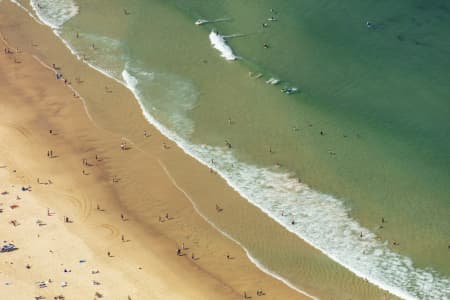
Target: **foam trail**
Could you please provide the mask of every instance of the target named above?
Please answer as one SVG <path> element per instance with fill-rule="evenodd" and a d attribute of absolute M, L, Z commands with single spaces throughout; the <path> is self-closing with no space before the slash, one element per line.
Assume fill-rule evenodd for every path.
<path fill-rule="evenodd" d="M 205 145 L 193 145 L 162 125 L 149 113 L 145 109 L 142 104 L 143 95 L 138 88 L 138 80 L 124 70 L 122 74 L 125 82 L 138 100 L 145 117 L 165 135 L 174 141 L 188 154 L 208 166 L 212 157 L 216 163 L 212 167 L 237 191 L 252 203 L 288 230 L 297 235 L 331 258 L 361 277 L 367 279 L 372 283 L 404 299 L 449 299 L 450 291 L 450 280 L 443 277 L 431 269 L 424 270 L 415 267 L 410 259 L 394 252 L 387 247 L 387 242 L 377 241 L 376 236 L 371 232 L 349 217 L 349 212 L 342 202 L 329 195 L 322 194 L 297 181 L 288 174 L 277 172 L 267 168 L 262 168 L 240 162 L 234 158 L 233 153 L 222 148 Z M 362 231 L 364 238 L 358 237 Z M 251 259 L 258 265 L 256 259 Z M 290 223 L 295 219 L 295 224 Z"/>
<path fill-rule="evenodd" d="M 213 167 L 229 184 L 245 198 L 287 229 L 302 238 L 328 256 L 361 277 L 366 278 L 372 283 L 404 299 L 439 299 L 446 300 L 450 299 L 450 279 L 442 276 L 431 269 L 420 269 L 415 267 L 410 259 L 390 250 L 385 243 L 377 241 L 374 234 L 349 217 L 348 210 L 341 201 L 330 196 L 313 190 L 303 184 L 299 183 L 288 174 L 279 173 L 268 168 L 262 168 L 237 161 L 231 152 L 224 148 L 205 145 L 193 145 L 165 127 L 146 111 L 142 104 L 143 95 L 139 91 L 137 87 L 137 79 L 133 77 L 124 70 L 122 74 L 123 80 L 115 77 L 101 68 L 86 62 L 91 67 L 129 88 L 133 93 L 138 101 L 145 117 L 166 136 L 174 141 L 187 153 L 205 165 L 213 158 L 217 162 Z M 81 59 L 71 45 L 54 30 L 55 34 L 62 40 L 74 55 Z M 359 232 L 363 232 L 364 239 L 359 238 Z M 222 38 L 223 44 L 231 50 Z M 295 218 L 296 224 L 290 224 Z"/>
<path fill-rule="evenodd" d="M 244 37 L 248 35 L 245 34 L 233 34 L 231 35 L 221 36 L 225 39 L 229 38 Z"/>
<path fill-rule="evenodd" d="M 220 18 L 218 19 L 217 19 L 209 21 L 209 23 L 212 23 L 225 22 L 233 20 L 230 18 Z"/>
<path fill-rule="evenodd" d="M 236 60 L 237 58 L 233 53 L 232 49 L 231 48 L 227 43 L 223 36 L 219 35 L 216 31 L 212 31 L 209 36 L 210 41 L 213 47 L 221 52 L 221 56 L 225 58 L 227 60 Z"/>
<path fill-rule="evenodd" d="M 202 25 L 212 23 L 216 23 L 220 22 L 231 21 L 231 18 L 223 18 L 212 20 L 210 20 L 202 19 L 201 18 L 199 19 L 194 23 L 197 25 Z"/>

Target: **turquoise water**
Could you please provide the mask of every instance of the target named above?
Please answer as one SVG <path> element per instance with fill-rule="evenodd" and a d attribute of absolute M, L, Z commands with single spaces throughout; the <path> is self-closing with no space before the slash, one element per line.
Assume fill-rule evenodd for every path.
<path fill-rule="evenodd" d="M 375 1 L 338 3 L 334 1 L 157 1 L 67 1 L 53 8 L 73 12 L 69 3 L 76 3 L 80 13 L 67 22 L 57 22 L 62 36 L 77 53 L 88 55 L 89 62 L 129 85 L 139 97 L 151 120 L 192 155 L 217 169 L 235 189 L 281 224 L 356 274 L 404 298 L 443 299 L 450 297 L 450 263 L 448 247 L 450 240 L 450 121 L 450 58 L 450 6 L 444 1 L 398 1 L 394 3 Z M 213 29 L 231 38 L 225 38 L 239 60 L 227 61 L 211 46 L 208 36 Z M 282 87 L 298 87 L 300 92 L 289 96 L 279 92 Z M 194 26 L 196 19 L 227 20 Z M 264 82 L 273 76 L 282 82 L 275 87 Z M 232 150 L 225 146 L 225 141 L 232 145 Z M 123 8 L 131 13 L 125 16 Z"/>

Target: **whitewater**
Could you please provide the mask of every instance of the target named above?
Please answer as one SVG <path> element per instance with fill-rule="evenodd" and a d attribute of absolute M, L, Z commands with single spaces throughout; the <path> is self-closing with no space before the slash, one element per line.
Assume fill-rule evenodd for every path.
<path fill-rule="evenodd" d="M 227 60 L 236 60 L 237 58 L 234 54 L 231 48 L 227 43 L 224 36 L 221 35 L 214 31 L 212 31 L 209 36 L 210 41 L 212 46 L 220 52 L 222 57 L 226 59 Z"/>
<path fill-rule="evenodd" d="M 140 88 L 140 81 L 125 68 L 121 73 L 120 79 L 98 65 L 88 64 L 93 68 L 121 83 L 133 92 L 147 120 L 190 155 L 206 166 L 214 168 L 227 182 L 231 187 L 281 225 L 357 275 L 403 299 L 450 299 L 450 279 L 443 277 L 431 269 L 416 268 L 410 259 L 389 249 L 387 241 L 378 241 L 375 234 L 363 227 L 349 216 L 349 209 L 345 207 L 343 201 L 314 190 L 299 181 L 290 174 L 278 172 L 275 168 L 263 168 L 238 161 L 231 150 L 225 148 L 194 144 L 162 125 L 142 104 L 146 99 Z M 73 1 L 56 1 L 61 4 L 59 11 L 56 4 L 52 9 L 46 9 L 47 16 L 37 5 L 37 1 L 30 0 L 31 4 L 38 18 L 52 29 L 56 29 L 78 13 L 78 8 Z M 228 47 L 220 50 L 223 55 L 236 58 L 223 38 L 212 32 L 209 37 L 212 44 Z M 266 272 L 271 272 L 255 259 L 247 249 L 248 255 L 255 264 Z M 70 50 L 81 59 L 67 41 L 63 40 Z M 281 279 L 280 275 L 271 273 L 275 277 Z M 49 3 L 51 0 L 38 2 Z M 214 158 L 214 165 L 209 164 Z M 53 30 L 58 37 L 63 38 Z"/>

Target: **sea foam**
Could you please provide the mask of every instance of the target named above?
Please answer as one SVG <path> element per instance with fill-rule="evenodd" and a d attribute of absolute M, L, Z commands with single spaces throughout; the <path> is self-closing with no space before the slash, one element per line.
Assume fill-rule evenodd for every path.
<path fill-rule="evenodd" d="M 389 249 L 386 241 L 378 241 L 375 234 L 363 227 L 349 216 L 349 209 L 344 206 L 343 202 L 329 195 L 321 193 L 312 189 L 305 184 L 301 183 L 290 174 L 282 173 L 270 168 L 263 168 L 241 162 L 236 159 L 231 151 L 225 148 L 206 145 L 195 145 L 184 139 L 174 132 L 169 130 L 152 116 L 142 104 L 144 95 L 138 88 L 138 80 L 125 70 L 122 75 L 125 82 L 140 103 L 144 116 L 165 135 L 176 142 L 184 151 L 206 165 L 215 169 L 228 183 L 232 187 L 248 200 L 288 230 L 303 239 L 328 256 L 359 276 L 384 289 L 404 299 L 449 299 L 450 291 L 450 279 L 444 277 L 432 270 L 416 268 L 410 259 Z M 252 257 L 250 252 L 246 249 L 250 258 L 258 265 L 258 261 Z M 214 165 L 209 164 L 214 158 Z M 279 279 L 279 274 L 272 274 Z M 362 232 L 363 238 L 359 237 Z"/>
<path fill-rule="evenodd" d="M 227 43 L 224 37 L 214 31 L 213 31 L 209 34 L 209 38 L 212 46 L 220 52 L 222 57 L 223 57 L 227 60 L 236 60 L 237 58 L 233 53 L 233 52 L 231 48 Z"/>
<path fill-rule="evenodd" d="M 77 15 L 79 11 L 79 8 L 73 0 L 30 0 L 30 4 L 33 9 L 40 20 L 45 24 L 54 29 L 57 29 L 70 19 Z"/>
<path fill-rule="evenodd" d="M 146 95 L 147 99 L 151 97 L 151 101 L 144 101 L 145 110 L 150 111 L 164 121 L 165 125 L 178 134 L 184 137 L 190 136 L 194 131 L 194 122 L 188 117 L 188 113 L 196 106 L 199 93 L 194 84 L 190 81 L 177 75 L 166 72 L 147 72 L 138 67 L 140 64 L 135 62 L 133 63 L 127 58 L 126 69 L 121 75 L 126 82 L 132 79 L 132 85 L 134 90 L 146 91 L 152 95 Z"/>
<path fill-rule="evenodd" d="M 146 119 L 158 128 L 162 133 L 175 142 L 187 153 L 205 165 L 213 168 L 237 191 L 245 198 L 287 229 L 297 235 L 328 256 L 361 277 L 365 278 L 372 283 L 404 299 L 450 299 L 450 279 L 442 276 L 431 269 L 416 268 L 410 259 L 389 249 L 386 242 L 377 241 L 375 234 L 363 227 L 349 216 L 349 211 L 340 200 L 314 190 L 299 182 L 289 174 L 281 173 L 274 169 L 257 167 L 237 160 L 231 151 L 226 148 L 192 144 L 160 123 L 142 104 L 145 96 L 139 89 L 139 81 L 126 70 L 121 73 L 122 78 L 118 78 L 99 66 L 86 62 L 93 68 L 119 82 L 131 90 L 136 98 Z M 77 13 L 78 9 L 73 1 L 58 1 L 57 4 L 66 3 L 65 9 L 53 8 L 61 13 L 47 19 L 38 14 L 41 21 L 54 29 L 63 24 Z M 210 38 L 212 45 L 221 52 L 223 57 L 230 60 L 237 59 L 223 37 L 211 31 Z M 257 261 L 245 247 L 226 233 L 222 232 L 244 248 L 252 261 L 264 271 L 292 286 L 288 281 Z M 75 55 L 80 57 L 70 44 L 54 31 Z M 215 162 L 213 166 L 209 164 L 212 158 Z M 32 5 L 37 5 L 37 1 L 31 0 Z M 47 0 L 39 3 L 49 3 L 54 1 Z M 364 238 L 359 238 L 362 231 Z"/>

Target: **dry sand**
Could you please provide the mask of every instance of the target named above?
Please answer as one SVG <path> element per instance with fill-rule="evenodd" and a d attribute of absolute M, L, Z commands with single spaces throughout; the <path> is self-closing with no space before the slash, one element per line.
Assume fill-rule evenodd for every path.
<path fill-rule="evenodd" d="M 68 299 L 94 299 L 96 291 L 106 299 L 184 299 L 241 299 L 244 291 L 254 298 L 258 288 L 265 291 L 264 299 L 300 299 L 307 298 L 259 270 L 247 257 L 242 249 L 217 231 L 196 212 L 186 192 L 178 181 L 188 184 L 195 197 L 216 195 L 210 206 L 213 211 L 216 202 L 225 204 L 228 196 L 236 194 L 219 178 L 189 157 L 147 123 L 140 113 L 129 91 L 119 84 L 79 63 L 50 32 L 47 28 L 39 26 L 11 3 L 3 1 L 0 5 L 0 25 L 4 46 L 10 48 L 12 53 L 0 55 L 0 141 L 0 192 L 8 192 L 0 196 L 0 234 L 2 241 L 13 242 L 19 249 L 13 252 L 0 254 L 0 299 L 29 299 L 41 295 L 49 299 L 61 294 Z M 83 74 L 81 83 L 69 78 L 70 86 L 57 79 L 50 63 L 54 61 L 64 74 Z M 88 108 L 82 98 L 74 96 L 71 85 L 87 100 Z M 113 112 L 105 108 L 105 100 L 114 108 Z M 129 149 L 122 151 L 119 146 L 126 142 Z M 31 185 L 31 191 L 22 191 L 21 187 Z M 152 136 L 144 138 L 143 130 L 147 130 Z M 38 282 L 46 282 L 46 287 L 39 288 Z M 183 256 L 175 255 L 179 247 Z M 66 215 L 72 222 L 63 222 Z M 54 157 L 47 157 L 51 149 Z M 9 222 L 17 220 L 16 227 Z M 96 115 L 95 121 L 89 115 Z"/>

